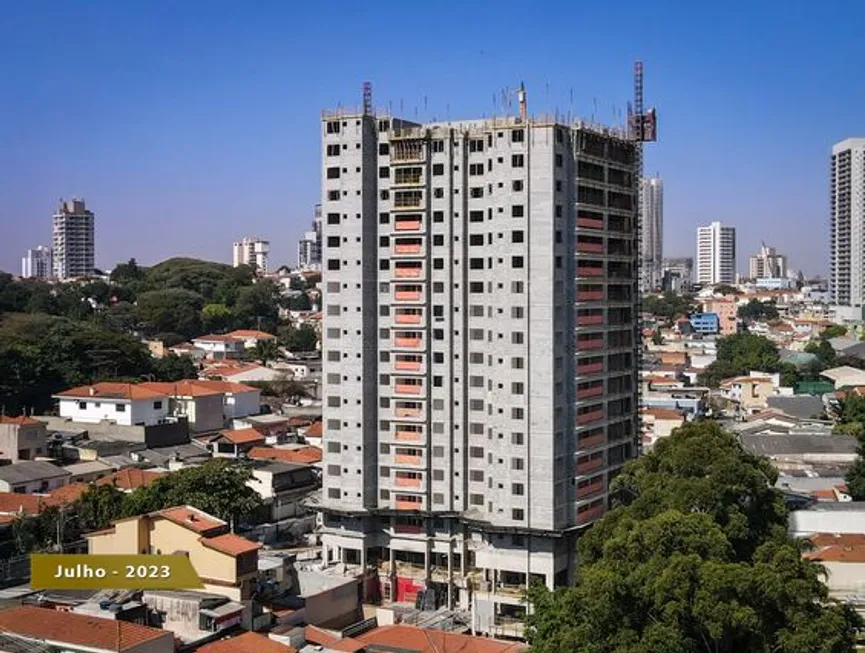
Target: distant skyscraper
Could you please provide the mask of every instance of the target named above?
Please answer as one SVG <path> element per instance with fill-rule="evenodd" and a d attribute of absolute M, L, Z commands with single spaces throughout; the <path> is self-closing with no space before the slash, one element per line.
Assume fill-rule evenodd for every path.
<path fill-rule="evenodd" d="M 787 264 L 786 257 L 777 253 L 775 248 L 762 243 L 759 255 L 749 257 L 749 278 L 754 279 L 764 279 L 771 278 L 776 279 L 785 278 L 787 273 Z"/>
<path fill-rule="evenodd" d="M 51 248 L 43 246 L 39 246 L 34 249 L 29 249 L 22 261 L 22 271 L 21 276 L 24 278 L 39 278 L 43 279 L 51 277 L 53 273 L 52 252 Z"/>
<path fill-rule="evenodd" d="M 54 276 L 62 280 L 90 276 L 95 272 L 95 217 L 92 211 L 87 210 L 83 200 L 73 199 L 68 201 L 62 201 L 53 217 L 53 264 Z"/>
<path fill-rule="evenodd" d="M 641 199 L 642 215 L 641 244 L 642 266 L 641 284 L 644 292 L 658 289 L 661 285 L 662 279 L 663 249 L 663 180 L 658 177 L 641 179 Z"/>
<path fill-rule="evenodd" d="M 829 287 L 831 300 L 840 308 L 839 314 L 852 319 L 862 319 L 865 302 L 865 232 L 865 199 L 861 190 L 865 184 L 865 138 L 851 138 L 837 144 L 832 148 L 831 167 L 831 188 L 830 283 Z"/>
<path fill-rule="evenodd" d="M 256 237 L 247 237 L 233 244 L 233 266 L 248 265 L 254 266 L 258 270 L 265 273 L 268 271 L 268 258 L 270 242 Z"/>
<path fill-rule="evenodd" d="M 735 228 L 726 226 L 719 222 L 714 222 L 709 225 L 697 229 L 696 282 L 702 285 L 733 284 L 736 280 L 736 235 Z"/>
<path fill-rule="evenodd" d="M 311 230 L 304 233 L 302 238 L 298 241 L 298 267 L 302 269 L 319 269 L 321 265 L 321 204 L 316 204 L 315 209 L 314 218 Z"/>

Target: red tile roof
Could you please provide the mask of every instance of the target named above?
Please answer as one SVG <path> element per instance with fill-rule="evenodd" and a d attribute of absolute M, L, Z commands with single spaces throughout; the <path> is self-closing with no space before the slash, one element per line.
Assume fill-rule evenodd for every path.
<path fill-rule="evenodd" d="M 219 433 L 221 435 L 230 441 L 235 444 L 246 444 L 256 442 L 264 442 L 265 438 L 260 432 L 251 427 L 249 428 L 230 430 L 224 430 Z"/>
<path fill-rule="evenodd" d="M 159 399 L 168 398 L 165 393 L 155 391 L 145 387 L 141 384 L 101 382 L 88 386 L 77 387 L 59 393 L 55 396 L 63 398 L 90 398 L 97 399 L 134 400 Z"/>
<path fill-rule="evenodd" d="M 26 515 L 36 515 L 50 505 L 50 497 L 30 494 L 22 494 L 10 492 L 0 492 L 0 513 L 22 513 Z"/>
<path fill-rule="evenodd" d="M 143 470 L 136 468 L 127 468 L 116 472 L 110 476 L 102 478 L 96 481 L 97 484 L 112 484 L 120 489 L 130 491 L 140 487 L 147 486 L 165 474 L 165 472 L 147 470 Z"/>
<path fill-rule="evenodd" d="M 309 426 L 306 430 L 304 434 L 305 437 L 313 437 L 318 438 L 322 437 L 323 430 L 321 421 L 318 421 Z"/>
<path fill-rule="evenodd" d="M 526 644 L 508 642 L 438 630 L 426 629 L 405 625 L 389 625 L 375 628 L 355 638 L 368 645 L 378 645 L 408 650 L 418 653 L 515 653 L 527 650 Z"/>
<path fill-rule="evenodd" d="M 50 493 L 50 499 L 53 505 L 74 503 L 90 488 L 90 484 L 86 483 L 75 483 L 57 488 Z"/>
<path fill-rule="evenodd" d="M 152 515 L 156 516 L 160 516 L 192 530 L 198 533 L 202 533 L 226 526 L 226 522 L 220 520 L 190 506 L 178 506 L 158 511 Z"/>
<path fill-rule="evenodd" d="M 805 559 L 822 562 L 865 563 L 865 545 L 861 545 L 846 546 L 832 545 L 821 547 L 814 551 L 803 553 Z"/>
<path fill-rule="evenodd" d="M 3 610 L 0 614 L 0 629 L 8 633 L 28 638 L 121 652 L 158 639 L 166 639 L 167 643 L 159 650 L 173 650 L 173 633 L 125 621 L 114 620 L 29 606 L 22 606 Z"/>
<path fill-rule="evenodd" d="M 225 335 L 240 339 L 252 339 L 275 340 L 277 336 L 266 332 L 258 330 L 235 330 Z"/>
<path fill-rule="evenodd" d="M 653 416 L 657 419 L 684 420 L 684 414 L 678 411 L 672 409 L 656 408 L 644 408 L 640 410 L 644 414 Z"/>
<path fill-rule="evenodd" d="M 856 546 L 858 545 L 865 546 L 865 534 L 844 534 L 818 533 L 808 538 L 816 547 L 820 547 L 833 545 L 848 546 Z"/>
<path fill-rule="evenodd" d="M 33 417 L 23 416 L 14 417 L 2 415 L 0 418 L 0 424 L 5 424 L 23 426 L 34 426 L 44 424 Z"/>
<path fill-rule="evenodd" d="M 269 447 L 258 446 L 253 448 L 246 454 L 249 458 L 261 460 L 277 460 L 277 461 L 311 465 L 322 461 L 322 453 L 320 448 L 312 446 L 308 446 L 291 449 L 280 449 Z"/>
<path fill-rule="evenodd" d="M 190 380 L 184 380 L 171 383 L 169 382 L 149 382 L 141 383 L 140 386 L 159 392 L 168 396 L 188 397 L 209 396 L 223 394 L 221 391 L 201 385 L 199 382 Z"/>
<path fill-rule="evenodd" d="M 209 334 L 193 338 L 193 343 L 198 342 L 233 342 L 237 340 L 230 335 L 226 334 Z"/>
<path fill-rule="evenodd" d="M 213 380 L 199 380 L 194 383 L 199 386 L 211 389 L 228 394 L 244 393 L 249 392 L 260 392 L 259 389 L 246 385 L 229 381 Z"/>
<path fill-rule="evenodd" d="M 252 632 L 246 632 L 240 635 L 207 644 L 197 649 L 198 653 L 297 653 L 295 648 L 278 643 L 264 635 Z"/>
<path fill-rule="evenodd" d="M 255 551 L 261 548 L 261 544 L 234 534 L 229 533 L 213 537 L 204 537 L 200 539 L 201 543 L 207 547 L 232 556 L 236 556 Z"/>

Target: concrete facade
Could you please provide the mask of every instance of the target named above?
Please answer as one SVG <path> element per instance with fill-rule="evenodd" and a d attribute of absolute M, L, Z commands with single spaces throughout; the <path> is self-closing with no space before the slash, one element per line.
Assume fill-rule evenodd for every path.
<path fill-rule="evenodd" d="M 61 280 L 91 276 L 95 269 L 95 214 L 87 209 L 83 200 L 74 199 L 67 201 L 62 201 L 53 217 L 53 276 Z"/>
<path fill-rule="evenodd" d="M 50 247 L 38 246 L 36 248 L 27 250 L 26 254 L 22 259 L 22 269 L 21 276 L 24 278 L 30 278 L 47 279 L 53 276 L 53 254 Z"/>
<path fill-rule="evenodd" d="M 45 424 L 33 418 L 25 417 L 13 417 L 0 416 L 0 460 L 6 460 L 15 463 L 25 460 L 34 460 L 40 456 L 47 456 L 47 430 Z"/>
<path fill-rule="evenodd" d="M 490 604 L 484 632 L 495 632 L 497 620 L 519 601 L 498 587 L 524 586 L 535 576 L 551 587 L 569 582 L 573 567 L 573 541 L 578 531 L 603 515 L 609 478 L 637 451 L 636 379 L 639 244 L 635 227 L 638 209 L 634 145 L 620 134 L 595 127 L 513 119 L 419 125 L 393 118 L 335 114 L 322 121 L 324 474 L 322 506 L 325 559 L 377 569 L 383 596 L 406 601 L 422 587 L 433 588 L 447 605 Z"/>
<path fill-rule="evenodd" d="M 233 266 L 247 265 L 254 266 L 259 272 L 268 273 L 268 259 L 270 242 L 256 237 L 245 237 L 240 241 L 233 243 Z"/>
<path fill-rule="evenodd" d="M 663 181 L 660 177 L 642 178 L 640 187 L 642 220 L 641 239 L 642 272 L 641 283 L 643 293 L 657 290 L 662 288 L 663 270 Z"/>
<path fill-rule="evenodd" d="M 696 282 L 705 286 L 720 284 L 734 284 L 736 280 L 736 235 L 735 228 L 723 225 L 719 222 L 714 222 L 709 225 L 697 228 Z"/>
<path fill-rule="evenodd" d="M 845 319 L 861 320 L 863 316 L 862 308 L 865 303 L 865 247 L 865 196 L 862 191 L 865 184 L 865 138 L 851 138 L 834 145 L 832 149 L 831 162 L 830 271 L 829 290 L 832 303 L 838 306 L 838 314 Z"/>

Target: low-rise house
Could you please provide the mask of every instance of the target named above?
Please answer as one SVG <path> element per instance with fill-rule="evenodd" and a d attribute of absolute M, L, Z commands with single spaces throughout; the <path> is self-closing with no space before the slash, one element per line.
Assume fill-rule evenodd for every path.
<path fill-rule="evenodd" d="M 659 408 L 645 408 L 641 410 L 643 431 L 642 436 L 642 441 L 644 449 L 650 449 L 659 439 L 670 436 L 672 431 L 685 423 L 685 415 L 681 411 Z"/>
<path fill-rule="evenodd" d="M 87 461 L 70 464 L 63 467 L 70 475 L 69 479 L 69 483 L 90 483 L 109 476 L 114 472 L 113 468 L 104 462 L 98 461 Z"/>
<path fill-rule="evenodd" d="M 852 534 L 818 533 L 809 538 L 814 548 L 804 553 L 804 558 L 821 564 L 826 573 L 824 579 L 831 597 L 842 599 L 850 595 L 865 595 L 865 534 L 860 533 Z"/>
<path fill-rule="evenodd" d="M 226 639 L 219 640 L 205 645 L 197 649 L 198 653 L 297 653 L 295 648 L 278 642 L 264 635 L 253 632 L 245 632 L 245 633 Z"/>
<path fill-rule="evenodd" d="M 130 493 L 139 488 L 148 486 L 161 477 L 165 475 L 165 472 L 153 470 L 145 470 L 137 468 L 128 468 L 117 471 L 110 475 L 100 479 L 95 483 L 98 485 L 109 484 L 126 493 Z"/>
<path fill-rule="evenodd" d="M 46 493 L 69 483 L 70 473 L 67 471 L 48 462 L 38 461 L 23 461 L 18 463 L 0 467 L 0 491 L 28 494 L 37 493 Z"/>
<path fill-rule="evenodd" d="M 283 380 L 287 378 L 285 371 L 261 365 L 254 362 L 245 362 L 236 361 L 228 363 L 220 362 L 205 366 L 201 373 L 202 377 L 208 379 L 217 379 L 236 383 L 259 382 L 269 382 Z"/>
<path fill-rule="evenodd" d="M 192 359 L 194 363 L 198 363 L 207 357 L 207 353 L 205 350 L 195 346 L 191 343 L 182 343 L 169 348 L 169 352 L 178 356 L 186 356 Z"/>
<path fill-rule="evenodd" d="M 27 460 L 34 460 L 38 457 L 47 455 L 47 429 L 44 423 L 34 418 L 25 416 L 17 417 L 11 417 L 3 415 L 0 419 L 0 459 L 14 463 Z"/>
<path fill-rule="evenodd" d="M 779 382 L 776 375 L 765 375 L 753 372 L 749 375 L 725 379 L 720 383 L 720 390 L 722 397 L 735 405 L 738 412 L 745 415 L 752 414 L 765 410 L 768 406 L 767 399 L 778 392 Z"/>
<path fill-rule="evenodd" d="M 0 611 L 0 630 L 7 646 L 12 645 L 18 640 L 29 644 L 29 650 L 41 651 L 46 650 L 68 653 L 175 653 L 174 637 L 171 632 L 129 622 L 31 606 L 19 606 Z M 2 650 L 18 650 L 5 648 Z"/>
<path fill-rule="evenodd" d="M 171 383 L 165 382 L 149 382 L 140 384 L 140 386 L 163 394 L 168 397 L 169 414 L 178 417 L 184 417 L 188 419 L 190 430 L 194 433 L 201 433 L 213 431 L 223 428 L 225 419 L 224 412 L 225 396 L 223 392 L 212 387 L 205 386 L 195 380 L 184 380 Z"/>
<path fill-rule="evenodd" d="M 167 421 L 169 414 L 169 405 L 168 396 L 164 393 L 147 388 L 141 384 L 101 382 L 88 386 L 76 387 L 57 394 L 54 398 L 58 401 L 60 417 L 68 419 L 77 424 L 111 422 L 123 426 L 141 425 L 145 426 L 160 424 Z"/>
<path fill-rule="evenodd" d="M 235 627 L 242 622 L 245 605 L 232 601 L 222 595 L 193 591 L 150 590 L 143 593 L 142 600 L 152 612 L 163 629 L 171 632 L 185 643 L 189 644 Z"/>
<path fill-rule="evenodd" d="M 696 313 L 689 316 L 687 323 L 690 328 L 690 332 L 703 335 L 714 335 L 720 333 L 720 323 L 719 316 L 715 313 L 707 313 Z"/>
<path fill-rule="evenodd" d="M 199 439 L 199 441 L 205 442 L 208 449 L 214 457 L 238 458 L 244 456 L 251 448 L 265 444 L 265 438 L 260 432 L 253 428 L 224 430 L 214 435 Z"/>
<path fill-rule="evenodd" d="M 719 326 L 719 333 L 724 336 L 735 334 L 738 330 L 738 320 L 737 316 L 738 304 L 735 298 L 728 297 L 707 299 L 702 302 L 703 309 L 705 313 L 713 313 L 717 315 Z"/>
<path fill-rule="evenodd" d="M 261 389 L 230 381 L 209 379 L 196 381 L 196 385 L 221 392 L 224 396 L 223 414 L 226 422 L 236 419 L 259 414 L 261 410 Z"/>
<path fill-rule="evenodd" d="M 810 537 L 819 533 L 850 534 L 865 534 L 865 502 L 853 501 L 851 502 L 813 502 L 805 508 L 791 511 L 788 516 L 788 533 L 794 537 Z"/>
<path fill-rule="evenodd" d="M 260 341 L 275 341 L 278 339 L 275 335 L 259 330 L 235 330 L 224 335 L 233 338 L 242 342 L 246 350 L 254 348 Z"/>
<path fill-rule="evenodd" d="M 852 386 L 865 386 L 865 370 L 860 370 L 856 368 L 848 366 L 842 366 L 834 368 L 827 369 L 820 374 L 834 383 L 836 391 L 845 387 Z"/>
<path fill-rule="evenodd" d="M 273 460 L 287 463 L 291 463 L 307 465 L 314 465 L 320 463 L 322 459 L 322 452 L 320 448 L 312 446 L 305 446 L 301 445 L 296 447 L 275 447 L 257 446 L 251 449 L 247 453 L 247 457 L 254 460 Z"/>
<path fill-rule="evenodd" d="M 311 445 L 321 448 L 323 439 L 323 422 L 319 420 L 306 427 L 299 428 L 297 432 L 302 437 L 304 441 Z"/>
<path fill-rule="evenodd" d="M 204 351 L 206 358 L 217 360 L 234 359 L 239 359 L 243 357 L 245 352 L 244 342 L 229 335 L 221 334 L 211 334 L 192 339 L 192 343 L 195 347 Z"/>
<path fill-rule="evenodd" d="M 233 427 L 237 429 L 244 428 L 253 428 L 265 437 L 267 444 L 276 444 L 284 441 L 289 433 L 290 418 L 286 416 L 271 414 L 251 416 L 240 419 L 234 420 Z"/>
<path fill-rule="evenodd" d="M 246 483 L 258 493 L 269 512 L 268 521 L 274 522 L 296 516 L 306 511 L 301 507 L 301 500 L 318 487 L 318 479 L 312 468 L 307 465 L 274 461 L 256 461 L 252 469 L 253 478 Z"/>
<path fill-rule="evenodd" d="M 147 514 L 118 520 L 109 529 L 86 534 L 89 554 L 139 554 L 143 553 L 164 554 L 182 553 L 187 555 L 203 583 L 205 591 L 225 596 L 234 601 L 247 600 L 251 598 L 257 572 L 259 544 L 229 532 L 228 523 L 190 506 L 179 506 Z"/>

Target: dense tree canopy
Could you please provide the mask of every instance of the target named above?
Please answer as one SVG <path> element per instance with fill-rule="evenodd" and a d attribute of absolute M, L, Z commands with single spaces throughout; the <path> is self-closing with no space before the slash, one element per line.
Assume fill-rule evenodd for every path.
<path fill-rule="evenodd" d="M 830 602 L 817 565 L 801 558 L 799 545 L 786 535 L 786 509 L 781 494 L 771 487 L 776 475 L 768 461 L 744 453 L 735 437 L 712 422 L 686 425 L 657 443 L 649 454 L 629 464 L 611 488 L 619 504 L 581 539 L 577 586 L 551 592 L 539 584 L 528 592 L 535 610 L 527 617 L 529 642 L 536 653 L 582 652 L 591 653 L 769 652 L 788 653 L 853 653 L 859 618 L 850 607 Z"/>
<path fill-rule="evenodd" d="M 656 316 L 670 320 L 679 315 L 686 315 L 694 311 L 696 307 L 693 297 L 688 295 L 680 295 L 670 292 L 665 292 L 662 296 L 654 295 L 648 295 L 642 299 L 642 310 Z"/>
<path fill-rule="evenodd" d="M 764 302 L 757 299 L 751 299 L 748 303 L 738 308 L 737 314 L 740 319 L 757 321 L 762 320 L 777 320 L 780 316 L 775 302 Z"/>
<path fill-rule="evenodd" d="M 830 339 L 838 337 L 842 337 L 847 336 L 848 330 L 845 326 L 841 325 L 831 325 L 824 329 L 820 334 L 822 338 L 826 339 Z"/>
<path fill-rule="evenodd" d="M 745 332 L 720 338 L 717 342 L 717 359 L 705 369 L 700 378 L 702 383 L 711 387 L 717 387 L 721 380 L 732 377 L 745 374 L 752 370 L 773 373 L 781 370 L 781 364 L 777 347 L 772 341 L 762 336 Z"/>
<path fill-rule="evenodd" d="M 314 328 L 306 323 L 297 328 L 290 327 L 280 330 L 280 341 L 289 351 L 296 352 L 308 352 L 315 351 L 318 340 L 317 334 Z"/>

